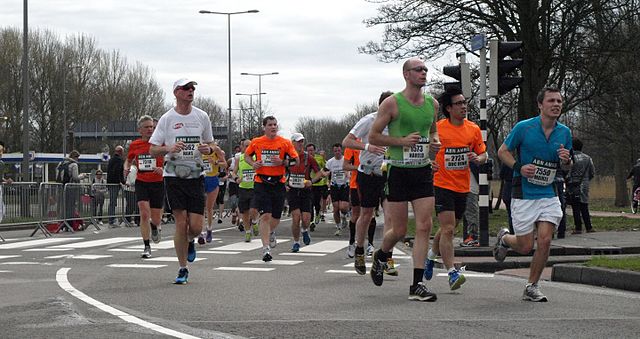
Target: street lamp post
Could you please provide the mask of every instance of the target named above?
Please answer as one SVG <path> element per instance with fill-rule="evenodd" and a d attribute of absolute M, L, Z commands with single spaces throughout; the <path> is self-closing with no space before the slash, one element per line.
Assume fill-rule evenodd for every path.
<path fill-rule="evenodd" d="M 204 10 L 199 11 L 200 14 L 218 14 L 227 16 L 228 40 L 228 146 L 229 154 L 232 154 L 232 142 L 231 138 L 232 128 L 232 121 L 231 114 L 232 110 L 231 95 L 232 92 L 231 87 L 231 26 L 230 22 L 231 18 L 231 15 L 239 14 L 252 13 L 258 13 L 259 11 L 254 9 L 254 10 L 243 11 L 237 12 L 220 12 Z"/>
<path fill-rule="evenodd" d="M 243 75 L 258 76 L 259 80 L 259 84 L 258 93 L 262 92 L 261 87 L 261 80 L 262 76 L 271 75 L 277 75 L 280 73 L 279 72 L 259 73 L 252 73 L 242 72 L 241 75 Z M 260 120 L 262 120 L 262 113 L 261 99 L 261 95 L 259 94 L 258 96 L 259 114 Z"/>
<path fill-rule="evenodd" d="M 78 69 L 84 67 L 79 65 L 66 65 L 65 63 L 63 70 L 63 125 L 64 123 L 63 132 L 63 158 L 65 158 L 67 154 L 67 149 L 68 127 L 67 115 L 66 104 L 66 98 L 67 92 L 66 88 L 67 76 L 67 71 L 71 69 Z"/>
<path fill-rule="evenodd" d="M 255 112 L 255 110 L 253 106 L 253 102 L 252 99 L 254 95 L 258 95 L 259 96 L 264 94 L 264 95 L 268 94 L 264 92 L 260 92 L 258 93 L 252 93 L 254 94 L 246 93 L 236 93 L 237 96 L 249 96 L 250 100 L 250 109 L 254 110 L 254 114 Z M 240 128 L 243 135 L 244 135 L 243 123 L 242 110 L 240 112 L 241 115 L 240 120 L 241 125 Z"/>

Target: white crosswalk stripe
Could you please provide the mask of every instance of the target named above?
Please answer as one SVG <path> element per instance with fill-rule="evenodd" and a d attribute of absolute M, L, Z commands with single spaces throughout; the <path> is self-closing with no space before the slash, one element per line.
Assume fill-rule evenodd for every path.
<path fill-rule="evenodd" d="M 58 243 L 67 242 L 85 239 L 81 237 L 72 237 L 70 238 L 51 238 L 32 240 L 16 242 L 9 243 L 0 245 L 0 250 L 5 249 L 17 249 L 31 247 L 35 247 L 43 245 L 50 245 Z"/>

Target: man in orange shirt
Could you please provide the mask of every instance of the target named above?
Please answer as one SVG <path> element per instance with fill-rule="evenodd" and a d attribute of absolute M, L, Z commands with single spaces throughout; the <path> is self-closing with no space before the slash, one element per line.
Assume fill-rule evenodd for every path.
<path fill-rule="evenodd" d="M 270 250 L 277 245 L 275 230 L 280 221 L 284 204 L 285 192 L 285 167 L 295 164 L 298 154 L 290 140 L 277 135 L 278 129 L 277 119 L 273 116 L 267 116 L 263 120 L 264 135 L 253 139 L 245 151 L 245 160 L 256 172 L 254 188 L 254 194 L 255 204 L 260 215 L 260 231 L 263 247 L 263 261 L 267 262 L 272 260 Z"/>
<path fill-rule="evenodd" d="M 456 226 L 462 218 L 465 210 L 467 194 L 470 189 L 470 174 L 469 161 L 479 165 L 485 163 L 487 159 L 486 147 L 482 138 L 480 128 L 474 123 L 466 119 L 467 102 L 459 89 L 452 89 L 443 93 L 439 99 L 439 103 L 446 118 L 438 121 L 437 128 L 442 146 L 436 156 L 436 162 L 439 168 L 434 174 L 435 205 L 440 227 L 434 238 L 432 247 L 428 253 L 425 268 L 425 277 L 428 281 L 432 278 L 435 256 L 440 253 L 449 276 L 449 283 L 451 290 L 458 289 L 465 281 L 465 277 L 453 265 L 454 258 L 453 241 Z"/>
<path fill-rule="evenodd" d="M 350 258 L 354 257 L 355 253 L 356 222 L 360 215 L 360 198 L 358 193 L 357 174 L 357 170 L 360 163 L 359 159 L 360 151 L 352 148 L 346 148 L 343 157 L 343 169 L 346 170 L 351 171 L 349 182 L 349 194 L 351 210 L 351 215 L 349 221 L 349 246 L 347 250 L 347 256 Z M 369 246 L 367 249 L 368 255 L 372 255 L 373 251 L 370 238 Z"/>
<path fill-rule="evenodd" d="M 161 235 L 160 225 L 163 209 L 164 188 L 163 181 L 163 156 L 151 156 L 149 151 L 151 146 L 149 140 L 155 129 L 155 123 L 152 117 L 148 115 L 144 115 L 138 119 L 138 130 L 142 137 L 134 141 L 130 144 L 126 160 L 124 164 L 124 177 L 128 176 L 132 166 L 137 167 L 137 174 L 135 182 L 135 194 L 140 214 L 140 230 L 144 245 L 144 249 L 141 258 L 151 258 L 151 251 L 149 239 L 150 235 L 154 243 L 160 243 Z"/>

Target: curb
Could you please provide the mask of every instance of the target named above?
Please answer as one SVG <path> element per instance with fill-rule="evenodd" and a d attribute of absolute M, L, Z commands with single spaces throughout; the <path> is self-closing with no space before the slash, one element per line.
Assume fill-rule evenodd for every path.
<path fill-rule="evenodd" d="M 585 284 L 632 291 L 640 292 L 640 272 L 593 267 L 589 267 L 578 264 L 558 264 L 553 266 L 551 280 L 556 281 Z"/>
<path fill-rule="evenodd" d="M 582 247 L 564 247 L 552 245 L 550 249 L 550 256 L 580 256 L 603 255 L 632 254 L 640 254 L 640 246 L 630 246 L 626 247 L 606 246 Z M 469 247 L 467 248 L 455 248 L 454 251 L 456 257 L 493 257 L 492 247 Z M 529 254 L 520 254 L 510 249 L 508 253 L 508 257 L 531 257 L 536 250 L 532 250 Z"/>
<path fill-rule="evenodd" d="M 486 273 L 493 273 L 504 270 L 512 269 L 529 268 L 531 264 L 531 257 L 523 257 L 514 259 L 502 262 L 491 261 L 477 262 L 471 262 L 465 263 L 463 259 L 461 264 L 469 270 Z M 549 257 L 546 267 L 549 267 L 560 264 L 575 263 L 583 263 L 588 261 L 592 258 L 589 256 L 577 256 L 573 257 L 565 257 L 557 258 Z M 442 267 L 444 267 L 441 263 Z"/>

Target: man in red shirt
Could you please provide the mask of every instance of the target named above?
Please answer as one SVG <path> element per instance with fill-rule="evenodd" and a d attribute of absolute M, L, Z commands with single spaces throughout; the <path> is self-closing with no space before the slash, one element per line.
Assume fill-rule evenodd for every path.
<path fill-rule="evenodd" d="M 264 135 L 253 139 L 245 151 L 245 161 L 256 170 L 254 192 L 255 204 L 260 215 L 260 231 L 263 247 L 263 261 L 267 262 L 272 260 L 270 250 L 277 245 L 275 230 L 280 221 L 284 204 L 285 192 L 285 168 L 294 163 L 298 155 L 291 141 L 277 135 L 278 125 L 275 116 L 267 116 L 263 120 Z M 251 157 L 256 156 L 255 160 Z"/>
<path fill-rule="evenodd" d="M 151 258 L 151 251 L 149 239 L 150 235 L 154 243 L 159 243 L 161 238 L 161 232 L 160 225 L 163 208 L 164 187 L 163 186 L 163 156 L 151 156 L 149 150 L 151 145 L 149 140 L 155 129 L 155 124 L 153 118 L 147 114 L 138 119 L 137 127 L 141 137 L 130 144 L 126 160 L 124 164 L 124 176 L 127 177 L 132 167 L 137 168 L 137 174 L 135 184 L 135 193 L 140 215 L 140 231 L 144 245 L 144 249 L 141 258 Z"/>

